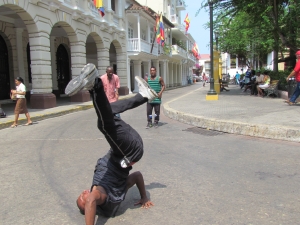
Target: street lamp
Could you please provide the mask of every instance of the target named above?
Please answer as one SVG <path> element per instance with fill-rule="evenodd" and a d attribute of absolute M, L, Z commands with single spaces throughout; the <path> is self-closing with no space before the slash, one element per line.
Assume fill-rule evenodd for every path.
<path fill-rule="evenodd" d="M 215 95 L 217 94 L 215 90 L 214 89 L 214 80 L 213 71 L 214 67 L 213 58 L 213 6 L 214 0 L 208 0 L 208 2 L 210 9 L 210 71 L 210 89 L 207 94 L 208 95 Z"/>
<path fill-rule="evenodd" d="M 218 31 L 214 31 L 216 42 L 216 51 L 218 51 L 218 44 L 219 32 Z"/>

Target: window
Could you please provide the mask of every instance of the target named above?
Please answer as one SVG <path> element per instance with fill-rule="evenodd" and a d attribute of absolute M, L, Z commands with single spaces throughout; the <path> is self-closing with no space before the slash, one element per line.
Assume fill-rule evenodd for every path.
<path fill-rule="evenodd" d="M 152 43 L 153 42 L 154 34 L 154 28 L 152 28 L 154 27 L 150 28 L 150 40 L 151 38 L 150 42 Z"/>
<path fill-rule="evenodd" d="M 147 31 L 143 30 L 141 32 L 141 39 L 146 41 L 146 32 Z"/>
<path fill-rule="evenodd" d="M 133 29 L 132 28 L 128 28 L 128 38 L 131 39 L 133 38 Z"/>
<path fill-rule="evenodd" d="M 111 0 L 111 8 L 114 12 L 115 10 L 115 0 Z"/>
<path fill-rule="evenodd" d="M 230 67 L 233 68 L 231 69 L 236 68 L 236 58 L 231 58 L 230 62 L 231 60 L 230 65 Z"/>

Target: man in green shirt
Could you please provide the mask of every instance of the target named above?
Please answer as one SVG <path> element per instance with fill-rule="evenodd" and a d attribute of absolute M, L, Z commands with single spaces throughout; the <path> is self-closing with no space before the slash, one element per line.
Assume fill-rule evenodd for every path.
<path fill-rule="evenodd" d="M 148 122 L 146 128 L 147 129 L 152 127 L 152 116 L 153 108 L 155 113 L 154 118 L 154 127 L 157 128 L 160 114 L 160 109 L 162 94 L 165 89 L 165 85 L 164 81 L 162 77 L 156 75 L 156 69 L 153 65 L 150 69 L 150 78 L 145 78 L 146 81 L 149 85 L 158 95 L 159 96 L 152 101 L 147 103 L 147 120 Z"/>

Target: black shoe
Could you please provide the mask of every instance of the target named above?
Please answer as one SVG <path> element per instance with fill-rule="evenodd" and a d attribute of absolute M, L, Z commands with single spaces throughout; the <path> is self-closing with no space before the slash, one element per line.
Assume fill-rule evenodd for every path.
<path fill-rule="evenodd" d="M 152 125 L 153 127 L 152 122 L 148 122 L 147 127 L 146 125 L 146 129 L 148 129 L 152 127 Z"/>
<path fill-rule="evenodd" d="M 159 126 L 157 121 L 155 122 L 154 123 L 154 127 L 157 128 L 159 127 L 157 126 Z"/>

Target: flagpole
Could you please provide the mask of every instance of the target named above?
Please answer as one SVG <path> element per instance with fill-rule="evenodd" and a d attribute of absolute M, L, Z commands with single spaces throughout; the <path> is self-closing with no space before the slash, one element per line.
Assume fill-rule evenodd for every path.
<path fill-rule="evenodd" d="M 153 37 L 154 35 L 152 44 L 150 54 L 152 54 L 152 52 L 155 40 L 156 36 L 156 34 L 153 35 Z"/>
<path fill-rule="evenodd" d="M 150 53 L 151 55 L 153 50 L 155 39 L 156 39 L 156 35 L 157 29 L 155 29 L 155 34 L 153 35 L 153 39 Z M 157 20 L 156 18 L 156 22 L 155 27 L 157 27 Z M 157 15 L 155 16 L 157 17 Z"/>

